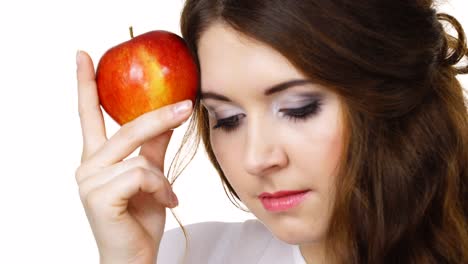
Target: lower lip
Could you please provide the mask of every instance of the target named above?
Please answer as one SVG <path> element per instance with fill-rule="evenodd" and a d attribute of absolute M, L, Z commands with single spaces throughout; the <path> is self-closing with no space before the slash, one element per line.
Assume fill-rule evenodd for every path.
<path fill-rule="evenodd" d="M 277 198 L 260 198 L 261 201 L 265 209 L 269 211 L 275 212 L 286 211 L 298 205 L 303 201 L 304 201 L 310 192 L 311 191 L 307 191 L 307 192 L 300 193 L 292 195 L 285 196 Z"/>

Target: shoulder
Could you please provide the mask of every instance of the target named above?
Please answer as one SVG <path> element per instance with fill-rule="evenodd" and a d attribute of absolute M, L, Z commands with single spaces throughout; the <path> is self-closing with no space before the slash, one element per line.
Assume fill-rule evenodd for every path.
<path fill-rule="evenodd" d="M 180 227 L 168 230 L 163 235 L 159 249 L 158 258 L 158 263 L 181 263 L 185 250 L 187 254 L 187 263 L 196 263 L 201 261 L 204 263 L 214 263 L 218 260 L 227 259 L 226 253 L 232 254 L 243 251 L 247 248 L 253 249 L 265 247 L 272 238 L 270 231 L 257 219 L 250 219 L 243 222 L 204 222 L 191 224 L 184 226 L 186 231 L 188 246 L 186 251 L 186 240 L 183 231 Z"/>

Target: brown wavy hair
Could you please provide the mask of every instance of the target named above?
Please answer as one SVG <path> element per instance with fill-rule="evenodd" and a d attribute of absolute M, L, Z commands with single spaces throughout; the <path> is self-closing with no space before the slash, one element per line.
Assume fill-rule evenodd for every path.
<path fill-rule="evenodd" d="M 181 33 L 192 51 L 199 67 L 197 44 L 202 33 L 213 23 L 218 22 L 226 24 L 245 36 L 264 43 L 279 52 L 306 76 L 339 95 L 344 107 L 343 118 L 345 122 L 345 144 L 336 186 L 336 196 L 326 242 L 330 263 L 468 263 L 467 187 L 468 169 L 468 99 L 455 75 L 468 72 L 468 67 L 456 67 L 468 52 L 464 29 L 455 18 L 445 13 L 437 13 L 435 4 L 429 0 L 381 0 L 365 1 L 325 0 L 297 1 L 287 0 L 187 0 L 181 14 Z M 222 180 L 224 188 L 231 201 L 239 207 L 240 199 L 226 178 L 212 150 L 207 111 L 201 106 L 198 95 L 194 107 L 194 112 L 181 146 L 170 167 L 174 169 L 184 165 L 179 158 L 183 148 L 188 148 L 191 162 L 201 139 L 209 158 Z M 458 32 L 456 37 L 448 34 L 444 26 L 451 26 Z M 175 182 L 179 173 L 170 180 Z"/>

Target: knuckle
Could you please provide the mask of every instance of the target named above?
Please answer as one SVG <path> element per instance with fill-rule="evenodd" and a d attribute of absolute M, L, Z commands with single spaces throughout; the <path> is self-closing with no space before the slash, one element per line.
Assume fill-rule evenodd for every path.
<path fill-rule="evenodd" d="M 84 203 L 87 208 L 96 208 L 99 203 L 103 201 L 102 200 L 100 192 L 97 190 L 95 189 L 86 193 L 84 192 L 86 191 L 82 191 L 83 193 L 83 197 Z"/>
<path fill-rule="evenodd" d="M 164 185 L 165 178 L 162 173 L 156 172 L 154 176 L 155 180 L 158 184 L 158 185 L 162 185 L 160 186 Z"/>
<path fill-rule="evenodd" d="M 148 173 L 146 169 L 141 167 L 137 167 L 131 170 L 131 176 L 137 178 L 140 182 L 143 181 L 147 174 Z"/>
<path fill-rule="evenodd" d="M 131 176 L 135 178 L 140 184 L 145 184 L 145 185 L 151 182 L 151 188 L 155 191 L 159 191 L 164 188 L 164 183 L 162 177 L 160 177 L 158 172 L 154 172 L 145 168 L 139 167 L 137 167 L 132 170 Z"/>
<path fill-rule="evenodd" d="M 161 191 L 163 190 L 165 186 L 164 177 L 160 176 L 163 174 L 157 173 L 155 174 L 157 175 L 153 175 L 154 179 L 153 179 L 155 183 L 155 190 L 157 191 Z"/>
<path fill-rule="evenodd" d="M 75 171 L 75 178 L 78 185 L 79 185 L 84 181 L 89 178 L 89 176 L 96 172 L 89 166 L 85 165 L 85 163 L 82 163 Z"/>
<path fill-rule="evenodd" d="M 86 202 L 88 191 L 84 189 L 86 188 L 84 188 L 80 187 L 79 189 L 79 193 L 80 199 L 83 204 L 84 204 L 88 203 Z"/>
<path fill-rule="evenodd" d="M 145 157 L 140 155 L 141 156 L 136 157 L 135 160 L 136 166 L 144 168 L 149 168 L 147 169 L 151 168 L 151 164 L 149 160 Z"/>
<path fill-rule="evenodd" d="M 162 179 L 160 180 L 166 179 L 166 178 L 160 169 L 156 168 L 155 169 L 153 172 L 155 174 L 156 174 L 157 177 L 155 178 Z"/>
<path fill-rule="evenodd" d="M 75 179 L 77 183 L 80 183 L 83 179 L 85 177 L 84 174 L 84 170 L 82 166 L 79 166 L 75 171 Z"/>

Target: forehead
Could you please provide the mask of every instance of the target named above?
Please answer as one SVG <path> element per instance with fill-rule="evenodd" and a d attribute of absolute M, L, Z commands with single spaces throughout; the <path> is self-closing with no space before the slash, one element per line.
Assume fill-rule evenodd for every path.
<path fill-rule="evenodd" d="M 220 23 L 216 23 L 212 25 L 202 34 L 198 44 L 198 52 L 201 70 L 201 83 L 202 91 L 216 91 L 221 92 L 226 89 L 233 88 L 247 87 L 252 88 L 257 87 L 261 89 L 286 80 L 295 78 L 299 79 L 304 77 L 289 61 L 278 52 L 266 45 L 243 35 L 226 25 Z"/>

